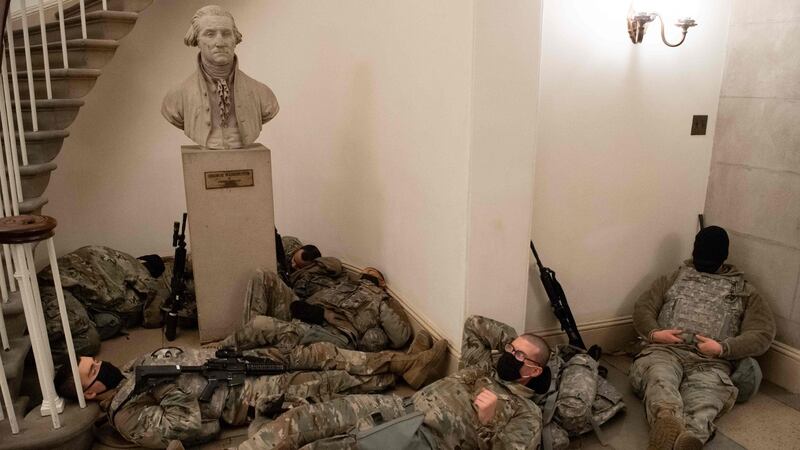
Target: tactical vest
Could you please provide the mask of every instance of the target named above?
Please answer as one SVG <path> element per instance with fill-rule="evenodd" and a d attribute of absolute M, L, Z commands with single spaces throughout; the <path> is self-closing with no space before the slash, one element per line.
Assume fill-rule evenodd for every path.
<path fill-rule="evenodd" d="M 693 334 L 700 334 L 718 341 L 738 335 L 744 308 L 744 290 L 745 282 L 742 275 L 725 275 L 702 273 L 689 266 L 682 266 L 676 280 L 665 294 L 665 300 L 658 317 L 659 327 L 663 329 L 680 329 Z"/>

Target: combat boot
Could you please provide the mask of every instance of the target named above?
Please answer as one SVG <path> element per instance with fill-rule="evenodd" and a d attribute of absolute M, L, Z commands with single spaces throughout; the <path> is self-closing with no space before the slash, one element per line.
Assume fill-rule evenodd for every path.
<path fill-rule="evenodd" d="M 674 450 L 700 450 L 703 446 L 703 442 L 688 431 L 685 431 L 680 434 L 675 442 L 674 446 Z"/>
<path fill-rule="evenodd" d="M 430 349 L 432 346 L 432 336 L 426 330 L 421 330 L 416 332 L 413 340 L 408 349 L 407 354 L 415 354 Z"/>
<path fill-rule="evenodd" d="M 440 340 L 435 343 L 430 349 L 414 354 L 396 354 L 390 364 L 391 373 L 400 374 L 410 387 L 414 389 L 419 389 L 426 381 L 429 377 L 437 372 L 441 362 L 444 362 L 444 357 L 447 347 L 446 341 Z"/>
<path fill-rule="evenodd" d="M 677 438 L 684 430 L 683 422 L 671 411 L 662 409 L 657 412 L 657 417 L 651 428 L 649 437 L 648 450 L 672 450 Z"/>

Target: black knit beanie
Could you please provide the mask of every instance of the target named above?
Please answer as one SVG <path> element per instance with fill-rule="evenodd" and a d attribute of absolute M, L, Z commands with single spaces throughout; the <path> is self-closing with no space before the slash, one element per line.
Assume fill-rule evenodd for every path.
<path fill-rule="evenodd" d="M 693 254 L 693 261 L 695 268 L 699 271 L 709 273 L 715 273 L 728 257 L 729 239 L 727 233 L 723 228 L 716 226 L 709 226 L 699 231 L 695 238 Z"/>

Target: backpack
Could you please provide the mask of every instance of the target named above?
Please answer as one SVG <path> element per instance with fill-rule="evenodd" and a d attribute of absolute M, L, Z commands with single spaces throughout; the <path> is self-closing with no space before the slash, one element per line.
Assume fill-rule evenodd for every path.
<path fill-rule="evenodd" d="M 542 446 L 544 450 L 563 449 L 569 447 L 569 438 L 594 431 L 600 441 L 604 442 L 599 427 L 626 408 L 622 396 L 613 385 L 599 375 L 599 364 L 585 350 L 566 345 L 559 346 L 548 364 L 553 375 L 550 388 L 541 400 L 543 412 Z"/>

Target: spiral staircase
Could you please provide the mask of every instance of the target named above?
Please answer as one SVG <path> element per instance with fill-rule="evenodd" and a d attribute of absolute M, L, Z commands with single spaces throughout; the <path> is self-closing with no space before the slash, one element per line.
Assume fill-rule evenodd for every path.
<path fill-rule="evenodd" d="M 10 92 L 8 103 L 14 110 L 13 131 L 19 130 L 20 118 L 24 129 L 23 137 L 27 153 L 24 159 L 22 153 L 23 143 L 18 133 L 2 134 L 4 149 L 11 143 L 9 137 L 14 136 L 17 151 L 21 196 L 18 200 L 18 214 L 39 214 L 47 201 L 45 193 L 52 171 L 57 168 L 55 160 L 69 134 L 68 128 L 75 121 L 87 95 L 102 73 L 102 68 L 113 56 L 122 38 L 132 30 L 141 11 L 151 4 L 153 0 L 83 0 L 83 9 L 78 1 L 68 2 L 63 9 L 67 62 L 65 69 L 61 27 L 56 2 L 50 2 L 44 31 L 48 56 L 45 62 L 41 25 L 37 21 L 28 27 L 28 47 L 27 51 L 20 18 L 11 16 L 7 23 L 14 33 L 2 32 L 7 39 L 4 48 L 12 47 L 19 97 Z M 91 403 L 84 409 L 68 402 L 61 417 L 61 428 L 54 429 L 48 417 L 42 417 L 39 410 L 40 395 L 35 381 L 36 371 L 26 365 L 31 346 L 18 292 L 9 292 L 8 302 L 0 303 L 11 348 L 0 353 L 19 425 L 19 433 L 12 433 L 9 418 L 3 406 L 4 420 L 0 421 L 0 449 L 85 449 L 91 446 L 93 439 L 91 427 L 99 412 L 97 406 Z M 3 52 L 7 65 L 8 86 L 13 86 L 13 76 L 9 52 Z M 31 0 L 28 17 L 34 19 L 38 16 L 39 1 Z M 49 65 L 50 96 L 46 82 L 45 69 Z M 29 80 L 32 80 L 34 98 L 31 102 Z M 32 118 L 32 106 L 36 111 L 36 124 Z M 30 52 L 30 76 L 26 56 Z M 13 168 L 7 165 L 9 178 Z M 10 2 L 5 0 L 4 4 L 7 11 Z"/>

